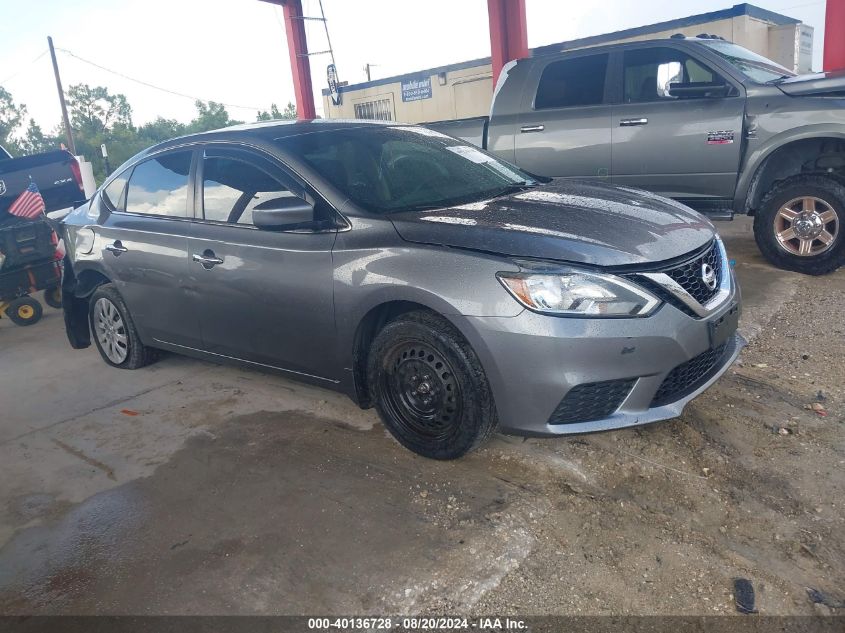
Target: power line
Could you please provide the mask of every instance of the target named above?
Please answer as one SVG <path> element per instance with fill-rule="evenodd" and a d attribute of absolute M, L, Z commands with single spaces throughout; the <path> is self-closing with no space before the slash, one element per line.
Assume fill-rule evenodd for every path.
<path fill-rule="evenodd" d="M 158 86 L 142 80 L 131 77 L 122 73 L 105 67 L 101 65 L 81 57 L 66 49 L 57 47 L 56 49 L 82 62 L 114 75 L 150 88 L 173 95 L 193 100 L 206 102 L 213 101 L 227 107 L 246 110 L 259 111 L 262 108 L 226 103 L 219 101 L 206 99 L 179 92 Z"/>
<path fill-rule="evenodd" d="M 7 83 L 21 74 L 26 70 L 32 65 L 38 61 L 47 54 L 48 50 L 43 50 L 39 55 L 10 76 L 0 82 L 0 86 Z"/>

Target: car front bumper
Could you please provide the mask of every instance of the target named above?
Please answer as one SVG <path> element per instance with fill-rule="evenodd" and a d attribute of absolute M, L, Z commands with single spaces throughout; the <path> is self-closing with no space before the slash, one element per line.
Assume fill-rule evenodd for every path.
<path fill-rule="evenodd" d="M 711 340 L 711 324 L 739 305 L 739 293 L 734 282 L 732 295 L 707 318 L 694 319 L 668 303 L 650 317 L 629 319 L 574 319 L 542 315 L 527 310 L 515 317 L 470 317 L 467 324 L 491 385 L 502 432 L 521 435 L 550 436 L 592 432 L 636 426 L 679 416 L 687 403 L 709 387 L 730 367 L 746 342 L 735 330 L 728 333 L 715 352 Z M 563 404 L 582 389 L 585 397 L 575 399 L 586 415 L 578 416 L 579 409 Z M 565 423 L 559 423 L 562 407 L 570 413 Z"/>

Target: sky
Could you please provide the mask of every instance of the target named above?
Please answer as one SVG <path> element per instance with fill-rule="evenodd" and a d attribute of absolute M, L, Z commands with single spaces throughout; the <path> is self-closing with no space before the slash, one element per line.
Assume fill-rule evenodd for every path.
<path fill-rule="evenodd" d="M 281 7 L 257 0 L 0 0 L 0 82 L 45 130 L 53 129 L 61 118 L 47 45 L 48 34 L 54 38 L 64 88 L 76 83 L 105 86 L 113 93 L 125 93 L 133 109 L 133 120 L 137 125 L 161 116 L 188 122 L 195 114 L 193 98 L 225 102 L 233 119 L 254 121 L 258 109 L 269 109 L 271 102 L 282 107 L 294 97 Z M 322 0 L 340 79 L 356 84 L 366 79 L 363 66 L 370 62 L 374 79 L 490 55 L 486 0 Z M 527 0 L 528 44 L 532 47 L 728 8 L 736 0 L 637 0 Z M 825 0 L 756 0 L 755 5 L 793 17 L 815 28 L 813 68 L 820 69 L 823 43 Z M 330 60 L 326 54 L 310 58 L 318 113 L 322 113 L 321 89 L 326 86 L 325 69 Z M 306 27 L 310 51 L 328 49 L 322 22 L 308 21 Z M 319 0 L 302 0 L 305 16 L 319 16 Z M 175 95 L 134 82 L 113 73 L 118 73 L 186 96 Z"/>

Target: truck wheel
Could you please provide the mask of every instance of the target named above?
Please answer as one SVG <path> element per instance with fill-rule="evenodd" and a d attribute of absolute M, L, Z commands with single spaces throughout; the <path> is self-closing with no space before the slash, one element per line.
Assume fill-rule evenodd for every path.
<path fill-rule="evenodd" d="M 755 239 L 764 257 L 774 265 L 784 269 L 812 275 L 820 275 L 832 272 L 845 263 L 845 239 L 842 234 L 845 229 L 845 187 L 835 180 L 821 176 L 796 176 L 778 184 L 764 197 L 754 219 L 754 229 Z"/>
<path fill-rule="evenodd" d="M 113 284 L 109 283 L 98 287 L 91 297 L 89 305 L 89 321 L 95 343 L 104 361 L 111 366 L 126 369 L 138 369 L 152 362 L 155 358 L 154 351 L 142 344 L 125 303 Z"/>
<path fill-rule="evenodd" d="M 424 310 L 408 313 L 389 323 L 377 334 L 368 354 L 368 382 L 372 398 L 379 414 L 388 430 L 404 447 L 425 457 L 446 460 L 460 457 L 477 447 L 491 435 L 497 424 L 495 405 L 486 376 L 475 353 L 458 331 L 445 319 Z"/>
<path fill-rule="evenodd" d="M 62 303 L 61 288 L 57 286 L 55 287 L 46 289 L 43 293 L 44 302 L 49 306 L 55 309 L 62 309 Z"/>
<path fill-rule="evenodd" d="M 12 322 L 19 326 L 28 326 L 37 323 L 42 317 L 43 309 L 40 303 L 36 300 L 28 296 L 24 296 L 16 299 L 10 302 L 6 309 L 6 314 Z"/>

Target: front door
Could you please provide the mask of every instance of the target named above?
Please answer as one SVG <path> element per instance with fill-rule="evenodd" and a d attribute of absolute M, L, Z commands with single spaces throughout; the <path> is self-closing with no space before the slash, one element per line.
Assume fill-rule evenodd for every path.
<path fill-rule="evenodd" d="M 645 189 L 667 196 L 693 202 L 697 199 L 733 199 L 741 151 L 744 99 L 741 95 L 741 87 L 728 83 L 729 95 L 677 97 L 670 94 L 670 85 L 717 84 L 724 79 L 703 63 L 678 49 L 662 46 L 627 49 L 621 57 L 622 67 L 619 103 L 613 106 L 612 126 L 613 148 L 612 181 L 616 184 Z"/>
<path fill-rule="evenodd" d="M 515 139 L 515 162 L 522 168 L 532 173 L 548 177 L 609 178 L 611 164 L 611 107 L 605 98 L 609 54 L 604 53 L 569 57 L 533 65 L 526 85 L 538 85 L 536 93 L 529 91 L 525 93 Z"/>
<path fill-rule="evenodd" d="M 193 201 L 190 180 L 193 151 L 177 151 L 161 154 L 142 162 L 115 177 L 100 194 L 100 203 L 108 217 L 95 229 L 99 233 L 97 244 L 102 250 L 102 261 L 106 273 L 117 287 L 144 342 L 154 345 L 158 342 L 194 346 L 200 343 L 199 325 L 184 286 L 188 270 L 187 237 L 190 226 L 187 212 Z"/>
<path fill-rule="evenodd" d="M 198 192 L 196 215 L 188 238 L 190 292 L 195 299 L 202 329 L 203 349 L 210 353 L 320 378 L 336 380 L 332 252 L 336 229 L 286 231 L 260 230 L 252 224 L 252 210 L 280 197 L 310 195 L 284 168 L 268 158 L 251 151 L 209 147 L 204 150 L 197 178 Z"/>

